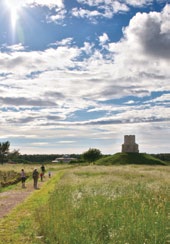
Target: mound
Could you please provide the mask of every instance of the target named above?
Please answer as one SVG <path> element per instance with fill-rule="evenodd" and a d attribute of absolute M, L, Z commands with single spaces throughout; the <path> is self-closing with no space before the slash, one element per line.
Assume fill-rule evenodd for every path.
<path fill-rule="evenodd" d="M 142 153 L 117 153 L 111 156 L 107 156 L 100 159 L 95 162 L 95 164 L 100 165 L 106 165 L 125 164 L 136 164 L 153 165 L 166 165 L 166 163 L 165 162 L 154 157 L 148 154 Z"/>

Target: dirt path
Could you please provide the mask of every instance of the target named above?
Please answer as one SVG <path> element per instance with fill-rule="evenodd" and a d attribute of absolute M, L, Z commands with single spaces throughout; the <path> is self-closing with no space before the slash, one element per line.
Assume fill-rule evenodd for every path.
<path fill-rule="evenodd" d="M 10 211 L 20 203 L 26 199 L 33 191 L 35 191 L 33 187 L 33 182 L 32 180 L 26 182 L 26 188 L 22 189 L 21 184 L 22 183 L 17 184 L 17 185 L 14 190 L 9 190 L 5 192 L 1 193 L 0 194 L 0 218 L 2 218 L 6 216 Z M 40 182 L 39 180 L 38 185 L 38 187 L 41 188 L 41 187 L 44 182 Z M 47 179 L 43 180 L 46 181 Z"/>

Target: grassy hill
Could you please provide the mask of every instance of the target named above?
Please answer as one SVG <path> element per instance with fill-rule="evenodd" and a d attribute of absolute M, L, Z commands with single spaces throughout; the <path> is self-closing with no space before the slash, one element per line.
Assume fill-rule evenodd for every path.
<path fill-rule="evenodd" d="M 104 157 L 96 161 L 95 164 L 100 165 L 112 165 L 119 164 L 117 165 L 126 164 L 136 164 L 153 165 L 165 165 L 167 164 L 163 161 L 152 156 L 148 154 L 142 153 L 116 153 L 116 154 L 109 156 Z"/>

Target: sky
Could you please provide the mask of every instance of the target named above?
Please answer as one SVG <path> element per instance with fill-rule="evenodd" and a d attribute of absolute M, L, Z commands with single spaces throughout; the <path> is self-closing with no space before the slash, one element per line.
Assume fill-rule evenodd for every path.
<path fill-rule="evenodd" d="M 98 148 L 102 154 L 114 154 L 121 151 L 121 146 L 124 142 L 124 135 L 135 135 L 140 152 L 153 153 L 170 153 L 170 1 L 157 0 L 49 0 L 0 0 L 0 142 L 9 141 L 11 150 L 16 149 L 22 154 L 80 154 L 91 148 Z"/>

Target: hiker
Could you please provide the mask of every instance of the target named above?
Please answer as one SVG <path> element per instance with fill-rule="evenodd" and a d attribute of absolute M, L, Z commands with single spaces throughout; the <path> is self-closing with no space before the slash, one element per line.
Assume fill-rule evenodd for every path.
<path fill-rule="evenodd" d="M 40 175 L 41 183 L 43 180 L 43 172 L 41 172 Z"/>
<path fill-rule="evenodd" d="M 33 187 L 34 185 L 34 189 L 38 189 L 38 180 L 39 174 L 37 169 L 35 168 L 32 175 L 34 183 Z"/>
<path fill-rule="evenodd" d="M 22 188 L 27 188 L 25 186 L 26 176 L 24 170 L 25 169 L 21 169 L 21 176 Z"/>
<path fill-rule="evenodd" d="M 49 170 L 48 175 L 50 179 L 51 177 L 51 172 Z"/>
<path fill-rule="evenodd" d="M 42 181 L 45 174 L 45 167 L 42 163 L 41 169 L 42 177 Z"/>
<path fill-rule="evenodd" d="M 42 164 L 41 169 L 42 173 L 45 174 L 45 166 L 43 165 Z"/>

